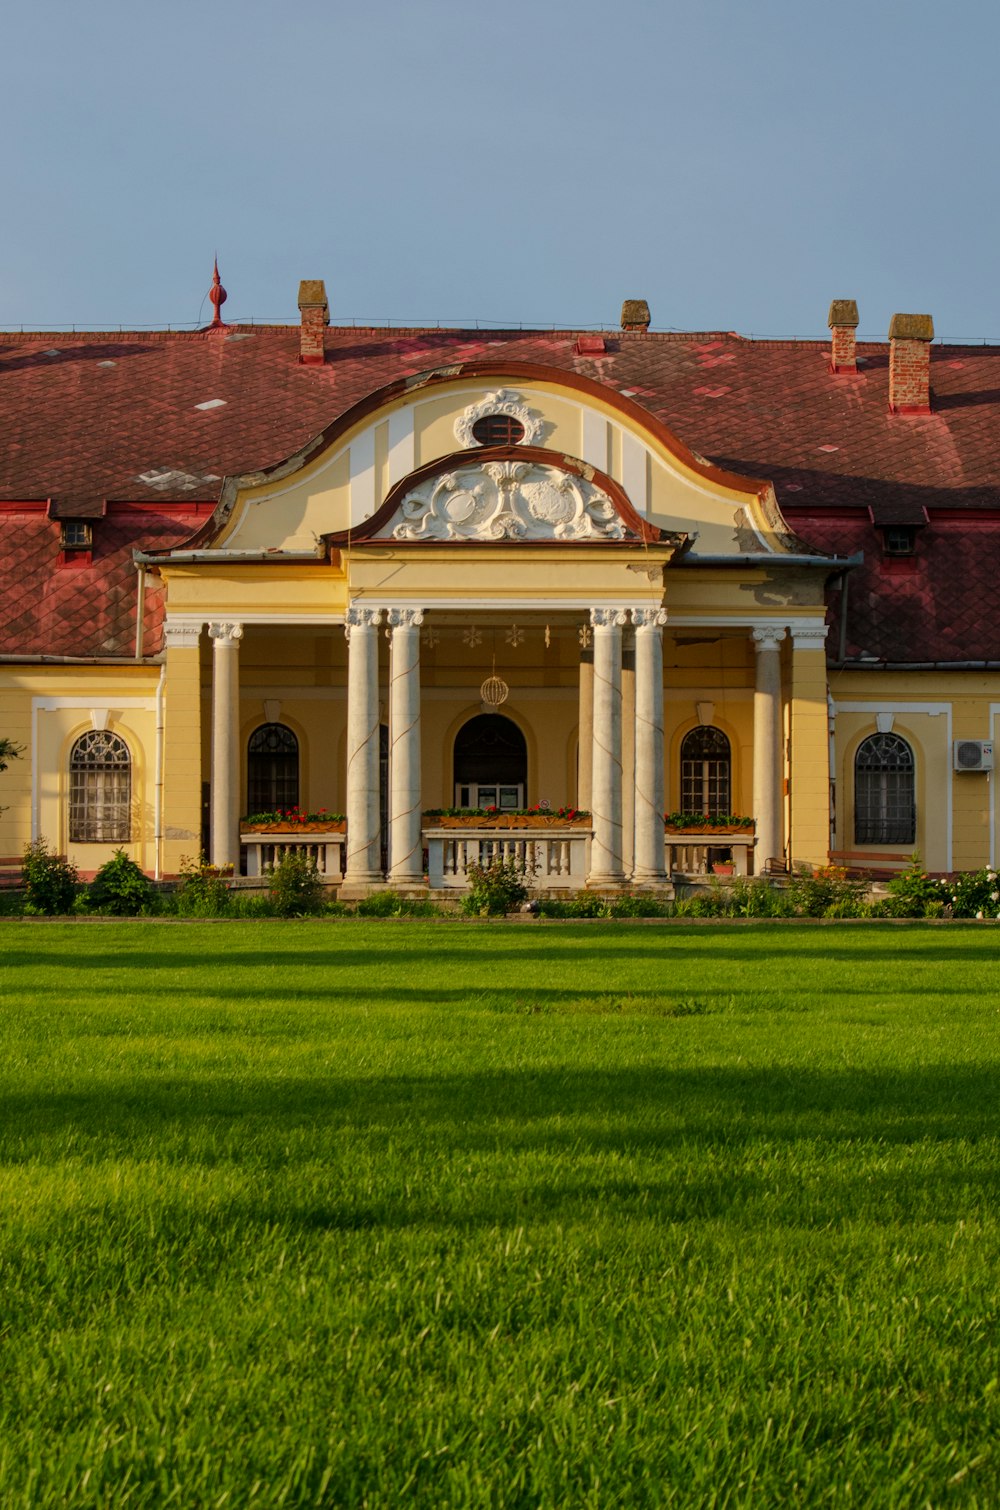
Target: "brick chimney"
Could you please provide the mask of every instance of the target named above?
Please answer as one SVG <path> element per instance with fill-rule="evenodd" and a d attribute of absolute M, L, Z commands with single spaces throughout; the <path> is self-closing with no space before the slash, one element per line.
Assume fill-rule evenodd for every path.
<path fill-rule="evenodd" d="M 897 314 L 893 315 L 890 325 L 889 406 L 891 414 L 926 414 L 930 412 L 930 344 L 934 334 L 932 316 L 925 314 Z"/>
<path fill-rule="evenodd" d="M 299 285 L 298 306 L 301 314 L 299 362 L 306 365 L 322 365 L 325 359 L 324 346 L 324 331 L 329 322 L 329 312 L 324 280 L 302 280 Z"/>
<path fill-rule="evenodd" d="M 628 299 L 623 302 L 621 314 L 621 329 L 625 331 L 648 331 L 650 323 L 650 312 L 648 302 L 643 299 Z"/>
<path fill-rule="evenodd" d="M 857 371 L 856 352 L 856 330 L 859 323 L 858 307 L 856 301 L 849 299 L 838 299 L 831 302 L 828 319 L 828 325 L 832 333 L 831 368 L 833 373 Z"/>

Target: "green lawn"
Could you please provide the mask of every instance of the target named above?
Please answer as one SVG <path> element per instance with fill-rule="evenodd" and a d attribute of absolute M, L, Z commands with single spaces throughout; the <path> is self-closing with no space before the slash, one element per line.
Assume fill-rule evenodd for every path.
<path fill-rule="evenodd" d="M 995 1506 L 1000 1501 L 998 1292 L 1000 1148 L 1000 930 L 964 925 L 567 926 L 332 921 L 289 923 L 0 924 L 0 1505 L 6 1507 L 217 1506 Z"/>

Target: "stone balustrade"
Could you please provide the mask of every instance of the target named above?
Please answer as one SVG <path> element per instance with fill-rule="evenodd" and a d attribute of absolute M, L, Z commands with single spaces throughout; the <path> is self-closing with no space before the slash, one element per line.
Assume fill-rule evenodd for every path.
<path fill-rule="evenodd" d="M 245 859 L 244 874 L 249 877 L 263 876 L 274 866 L 283 854 L 290 853 L 306 854 L 314 862 L 318 873 L 329 883 L 339 883 L 343 877 L 342 852 L 346 839 L 345 832 L 281 833 L 246 833 L 239 836 Z"/>
<path fill-rule="evenodd" d="M 586 827 L 541 830 L 536 827 L 498 829 L 487 827 L 432 827 L 424 828 L 423 837 L 428 853 L 428 882 L 431 890 L 467 890 L 469 886 L 468 869 L 470 865 L 488 865 L 493 858 L 510 859 L 526 867 L 527 878 L 533 891 L 583 889 L 588 874 L 591 833 Z"/>

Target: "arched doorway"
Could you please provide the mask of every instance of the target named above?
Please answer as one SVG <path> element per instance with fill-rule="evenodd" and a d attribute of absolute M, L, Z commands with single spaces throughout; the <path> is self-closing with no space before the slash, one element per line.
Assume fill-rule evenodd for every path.
<path fill-rule="evenodd" d="M 470 719 L 457 733 L 454 748 L 454 785 L 456 805 L 463 807 L 497 807 L 503 809 L 516 809 L 526 806 L 527 768 L 527 748 L 524 736 L 513 720 L 498 714 L 481 714 Z"/>

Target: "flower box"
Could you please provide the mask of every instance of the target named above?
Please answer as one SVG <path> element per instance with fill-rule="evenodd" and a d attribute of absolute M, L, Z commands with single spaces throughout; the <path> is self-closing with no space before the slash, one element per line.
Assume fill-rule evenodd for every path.
<path fill-rule="evenodd" d="M 712 836 L 754 835 L 754 825 L 715 825 L 706 823 L 702 825 L 691 825 L 677 826 L 669 824 L 664 825 L 666 834 Z"/>
<path fill-rule="evenodd" d="M 263 823 L 254 823 L 240 822 L 240 834 L 309 834 L 342 833 L 346 832 L 346 819 L 331 819 L 323 821 L 275 821 Z"/>
<path fill-rule="evenodd" d="M 542 813 L 526 814 L 508 814 L 452 816 L 424 816 L 424 827 L 447 828 L 511 830 L 537 828 L 548 829 L 591 828 L 590 815 L 579 815 L 572 818 Z"/>

